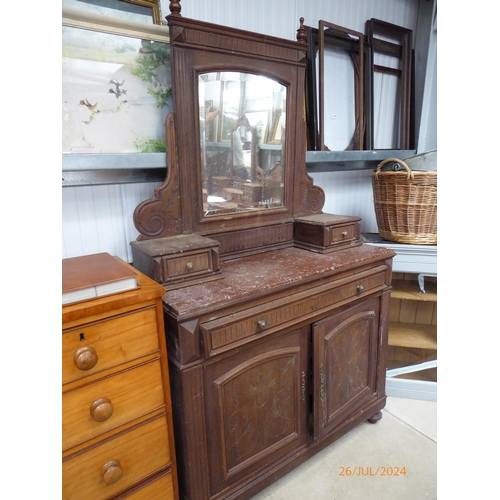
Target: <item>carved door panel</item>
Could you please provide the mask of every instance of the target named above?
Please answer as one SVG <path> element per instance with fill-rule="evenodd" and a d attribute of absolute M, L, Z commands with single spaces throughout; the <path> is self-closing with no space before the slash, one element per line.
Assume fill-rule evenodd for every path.
<path fill-rule="evenodd" d="M 307 326 L 241 351 L 205 367 L 205 388 L 207 439 L 209 453 L 210 493 L 214 495 L 230 485 L 242 485 L 257 472 L 285 457 L 290 455 L 313 440 L 308 431 L 309 398 L 308 375 L 310 327 Z"/>
<path fill-rule="evenodd" d="M 379 354 L 378 340 L 379 332 L 379 317 L 380 299 L 376 297 L 342 311 L 312 325 L 313 327 L 315 398 L 314 407 L 315 438 L 319 440 L 330 432 L 338 425 L 360 407 L 376 397 L 377 387 L 377 366 Z"/>

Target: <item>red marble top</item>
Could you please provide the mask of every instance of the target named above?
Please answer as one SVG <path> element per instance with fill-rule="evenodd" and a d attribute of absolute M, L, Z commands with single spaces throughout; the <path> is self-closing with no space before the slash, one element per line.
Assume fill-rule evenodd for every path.
<path fill-rule="evenodd" d="M 273 291 L 277 289 L 285 289 L 308 279 L 324 273 L 340 272 L 350 267 L 375 260 L 382 260 L 392 257 L 395 253 L 384 248 L 364 244 L 353 248 L 339 251 L 328 254 L 322 254 L 293 247 L 257 254 L 228 261 L 222 262 L 220 267 L 224 278 L 169 291 L 164 295 L 163 300 L 167 307 L 178 316 L 182 316 L 223 304 L 228 305 L 232 301 L 256 294 L 265 294 L 266 290 Z"/>

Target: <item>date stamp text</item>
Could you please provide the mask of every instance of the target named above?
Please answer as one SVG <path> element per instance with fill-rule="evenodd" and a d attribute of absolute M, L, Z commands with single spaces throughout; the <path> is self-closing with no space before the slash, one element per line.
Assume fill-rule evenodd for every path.
<path fill-rule="evenodd" d="M 339 472 L 339 476 L 350 477 L 356 476 L 371 477 L 391 477 L 406 476 L 407 472 L 406 467 L 390 466 L 379 466 L 375 467 L 369 466 L 357 466 L 353 467 L 349 466 L 345 467 L 341 466 Z"/>

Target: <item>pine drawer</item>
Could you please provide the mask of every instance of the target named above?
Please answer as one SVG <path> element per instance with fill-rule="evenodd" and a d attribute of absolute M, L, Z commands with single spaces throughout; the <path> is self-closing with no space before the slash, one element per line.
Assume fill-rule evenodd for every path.
<path fill-rule="evenodd" d="M 169 471 L 161 474 L 160 477 L 154 479 L 143 487 L 133 492 L 130 495 L 122 496 L 128 500 L 174 500 L 174 489 L 172 472 Z"/>
<path fill-rule="evenodd" d="M 151 475 L 169 467 L 171 461 L 166 416 L 163 415 L 103 442 L 99 445 L 88 449 L 84 452 L 68 457 L 62 461 L 63 481 L 62 487 L 64 500 L 97 500 L 109 498 L 130 487 Z M 112 477 L 111 465 L 119 466 L 114 471 L 121 472 L 121 477 L 117 479 L 119 474 L 114 477 L 116 482 L 107 485 L 105 481 L 105 473 Z"/>
<path fill-rule="evenodd" d="M 62 331 L 62 380 L 63 384 L 86 376 L 137 358 L 146 354 L 159 350 L 156 316 L 156 311 L 154 306 L 94 323 L 84 324 L 78 327 Z"/>
<path fill-rule="evenodd" d="M 158 358 L 154 361 L 148 362 L 82 386 L 62 394 L 63 413 L 62 418 L 63 451 L 116 428 L 165 405 L 164 400 L 160 362 Z"/>

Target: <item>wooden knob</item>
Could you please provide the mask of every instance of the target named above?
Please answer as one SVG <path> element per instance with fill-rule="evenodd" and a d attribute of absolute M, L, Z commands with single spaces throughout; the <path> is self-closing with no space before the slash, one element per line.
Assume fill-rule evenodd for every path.
<path fill-rule="evenodd" d="M 96 364 L 98 360 L 98 357 L 95 351 L 92 347 L 87 346 L 79 349 L 75 352 L 74 357 L 74 362 L 78 369 L 84 371 L 92 369 Z"/>
<path fill-rule="evenodd" d="M 119 461 L 115 460 L 111 460 L 102 466 L 101 474 L 106 485 L 111 485 L 115 483 L 120 480 L 123 474 L 123 470 L 121 468 Z"/>
<path fill-rule="evenodd" d="M 100 398 L 92 403 L 90 410 L 91 415 L 93 419 L 97 422 L 101 422 L 105 421 L 109 419 L 113 413 L 113 407 L 109 399 L 105 398 Z"/>

